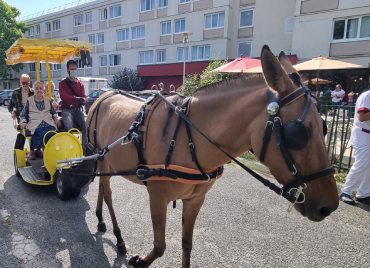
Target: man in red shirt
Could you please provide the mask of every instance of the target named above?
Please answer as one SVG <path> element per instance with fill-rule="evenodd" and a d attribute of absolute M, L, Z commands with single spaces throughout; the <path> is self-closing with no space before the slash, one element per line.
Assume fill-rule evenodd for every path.
<path fill-rule="evenodd" d="M 59 89 L 60 97 L 62 102 L 61 106 L 62 114 L 62 120 L 64 124 L 64 129 L 68 131 L 72 128 L 75 127 L 82 131 L 82 145 L 85 150 L 87 139 L 85 121 L 85 116 L 82 110 L 82 106 L 86 104 L 87 98 L 85 92 L 84 85 L 77 78 L 77 62 L 73 60 L 69 60 L 67 63 L 67 71 L 69 75 L 68 77 L 62 80 L 59 84 Z"/>

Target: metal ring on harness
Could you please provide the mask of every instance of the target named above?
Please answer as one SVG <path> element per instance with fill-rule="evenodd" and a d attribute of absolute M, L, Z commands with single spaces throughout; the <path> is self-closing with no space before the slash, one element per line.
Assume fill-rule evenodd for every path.
<path fill-rule="evenodd" d="M 157 85 L 153 85 L 151 88 L 151 93 L 153 94 L 157 93 L 153 91 L 153 87 L 157 92 L 158 90 L 158 89 Z"/>
<path fill-rule="evenodd" d="M 207 180 L 203 180 L 203 182 L 210 183 L 212 182 L 210 176 L 208 174 L 204 174 L 207 175 L 208 179 Z"/>

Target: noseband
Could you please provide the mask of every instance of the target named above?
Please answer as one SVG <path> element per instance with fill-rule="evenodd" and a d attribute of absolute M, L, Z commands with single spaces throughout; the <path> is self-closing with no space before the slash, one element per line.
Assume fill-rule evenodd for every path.
<path fill-rule="evenodd" d="M 295 197 L 295 202 L 291 204 L 288 210 L 291 210 L 294 203 L 303 203 L 305 200 L 305 194 L 301 191 L 307 187 L 306 183 L 310 181 L 324 177 L 335 173 L 335 169 L 331 167 L 326 168 L 308 176 L 302 176 L 296 167 L 287 149 L 298 150 L 305 148 L 310 138 L 310 131 L 303 122 L 307 115 L 312 102 L 310 90 L 301 81 L 301 87 L 296 90 L 284 98 L 280 101 L 276 98 L 276 94 L 268 87 L 267 92 L 269 103 L 267 110 L 269 114 L 269 118 L 267 122 L 263 138 L 263 143 L 260 156 L 260 160 L 263 164 L 266 155 L 266 151 L 274 128 L 275 127 L 277 145 L 279 146 L 280 150 L 290 172 L 295 176 L 295 180 L 288 183 L 281 190 L 287 192 Z M 282 107 L 291 103 L 306 94 L 307 101 L 301 116 L 297 119 L 283 124 L 279 114 L 279 111 Z"/>

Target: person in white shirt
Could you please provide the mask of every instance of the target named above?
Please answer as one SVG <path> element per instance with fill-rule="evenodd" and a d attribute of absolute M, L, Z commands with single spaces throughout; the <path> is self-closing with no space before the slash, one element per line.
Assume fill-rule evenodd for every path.
<path fill-rule="evenodd" d="M 348 174 L 339 199 L 348 204 L 354 205 L 355 203 L 351 196 L 352 192 L 357 190 L 356 197 L 357 201 L 370 205 L 370 89 L 360 95 L 355 106 L 356 111 L 353 125 L 351 133 L 350 141 L 354 149 L 354 153 L 355 161 Z"/>
<path fill-rule="evenodd" d="M 344 97 L 345 97 L 345 92 L 342 88 L 341 85 L 337 84 L 335 90 L 331 92 L 332 101 L 332 105 L 341 105 Z"/>

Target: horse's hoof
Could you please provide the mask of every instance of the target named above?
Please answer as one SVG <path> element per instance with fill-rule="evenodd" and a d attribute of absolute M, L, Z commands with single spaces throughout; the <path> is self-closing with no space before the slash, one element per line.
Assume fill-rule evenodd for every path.
<path fill-rule="evenodd" d="M 117 244 L 117 246 L 118 252 L 123 255 L 126 255 L 127 254 L 127 250 L 124 242 L 121 242 L 123 243 Z"/>
<path fill-rule="evenodd" d="M 100 222 L 100 224 L 99 222 L 97 226 L 98 230 L 98 231 L 102 232 L 106 232 L 107 229 L 106 226 L 105 222 Z"/>
<path fill-rule="evenodd" d="M 138 255 L 134 255 L 134 256 L 130 258 L 129 262 L 129 266 L 130 265 L 135 268 L 144 268 L 148 267 L 143 259 L 143 258 Z"/>

